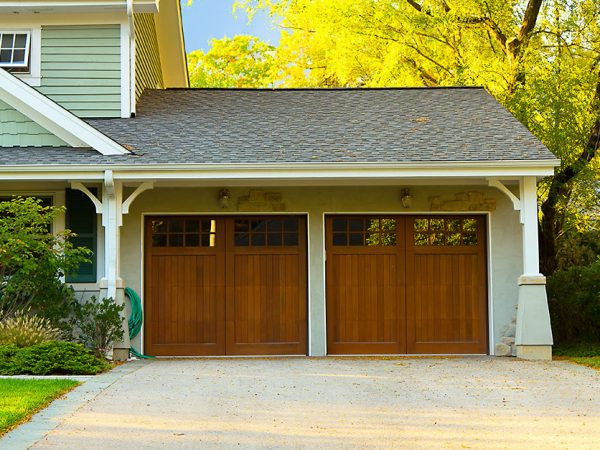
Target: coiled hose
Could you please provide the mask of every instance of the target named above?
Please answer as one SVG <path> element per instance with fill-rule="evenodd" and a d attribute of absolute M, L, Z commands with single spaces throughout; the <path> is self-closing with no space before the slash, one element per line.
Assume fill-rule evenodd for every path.
<path fill-rule="evenodd" d="M 143 323 L 143 316 L 141 300 L 137 293 L 130 288 L 125 288 L 125 295 L 129 298 L 131 305 L 131 314 L 128 320 L 129 336 L 130 340 L 139 334 Z M 130 349 L 130 353 L 134 356 L 141 359 L 147 359 L 154 358 L 154 356 L 143 355 L 131 346 Z"/>

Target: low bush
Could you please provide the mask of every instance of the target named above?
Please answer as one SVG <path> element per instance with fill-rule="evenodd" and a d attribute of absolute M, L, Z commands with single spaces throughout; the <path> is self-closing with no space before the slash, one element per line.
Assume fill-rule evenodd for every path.
<path fill-rule="evenodd" d="M 121 315 L 124 309 L 124 305 L 117 305 L 111 298 L 104 298 L 100 300 L 94 296 L 85 303 L 77 304 L 75 311 L 73 322 L 73 328 L 78 341 L 94 352 L 97 357 L 104 356 L 111 347 L 114 342 L 122 339 L 124 334 L 122 317 Z"/>
<path fill-rule="evenodd" d="M 22 348 L 13 345 L 0 346 L 0 375 L 16 375 L 20 374 L 41 375 L 59 374 L 70 375 L 93 375 L 107 370 L 111 367 L 106 361 L 93 355 L 80 344 L 58 341 L 53 341 Z"/>
<path fill-rule="evenodd" d="M 29 315 L 23 311 L 19 311 L 15 316 L 6 318 L 0 321 L 0 345 L 13 344 L 18 347 L 27 347 L 49 341 L 56 340 L 61 336 L 61 330 L 54 328 L 48 319 L 34 315 Z"/>
<path fill-rule="evenodd" d="M 9 317 L 14 316 L 18 311 L 29 310 L 35 315 L 49 319 L 53 327 L 62 330 L 62 338 L 67 339 L 71 336 L 70 318 L 75 300 L 73 290 L 62 281 L 65 275 L 76 271 L 80 264 L 89 262 L 90 251 L 82 247 L 76 248 L 72 241 L 73 234 L 68 230 L 52 234 L 52 225 L 56 217 L 64 213 L 64 208 L 44 205 L 43 199 L 15 197 L 8 201 L 0 201 L 0 309 Z"/>
<path fill-rule="evenodd" d="M 578 266 L 557 272 L 548 278 L 547 284 L 548 298 L 554 338 L 556 344 L 560 345 L 584 342 L 600 342 L 600 258 L 595 263 L 584 267 Z"/>

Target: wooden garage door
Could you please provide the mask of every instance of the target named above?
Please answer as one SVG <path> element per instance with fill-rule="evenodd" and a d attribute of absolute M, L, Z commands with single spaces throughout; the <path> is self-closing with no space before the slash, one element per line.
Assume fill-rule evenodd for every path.
<path fill-rule="evenodd" d="M 156 356 L 307 354 L 306 226 L 304 217 L 288 216 L 248 217 L 147 217 L 146 224 L 145 352 Z"/>
<path fill-rule="evenodd" d="M 353 216 L 349 217 L 329 217 L 326 221 L 327 273 L 327 319 L 328 353 L 333 354 L 357 354 L 406 353 L 405 319 L 404 222 L 394 217 Z"/>
<path fill-rule="evenodd" d="M 332 354 L 403 353 L 487 353 L 486 267 L 485 248 L 485 218 L 480 216 L 332 216 L 326 219 L 327 275 L 327 308 L 328 352 Z"/>

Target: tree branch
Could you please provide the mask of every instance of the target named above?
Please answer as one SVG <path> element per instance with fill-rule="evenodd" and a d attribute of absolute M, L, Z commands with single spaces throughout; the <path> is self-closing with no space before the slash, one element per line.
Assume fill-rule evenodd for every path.
<path fill-rule="evenodd" d="M 415 60 L 404 56 L 403 61 L 405 62 L 418 72 L 423 82 L 427 86 L 439 86 L 439 81 L 432 73 L 418 65 Z"/>
<path fill-rule="evenodd" d="M 521 28 L 518 35 L 518 41 L 522 43 L 524 40 L 528 38 L 535 27 L 539 13 L 543 0 L 529 0 L 528 4 L 525 11 L 524 17 Z"/>
<path fill-rule="evenodd" d="M 423 6 L 414 0 L 407 0 L 407 3 L 413 7 L 413 8 L 419 12 L 421 12 L 430 16 L 432 15 L 431 12 L 427 11 L 423 11 Z"/>
<path fill-rule="evenodd" d="M 414 0 L 407 0 L 407 3 L 413 7 L 416 10 L 427 15 L 432 16 L 431 12 L 428 10 L 423 10 L 423 6 L 416 1 Z M 442 5 L 445 12 L 448 13 L 451 9 L 450 7 L 445 0 L 441 0 Z"/>
<path fill-rule="evenodd" d="M 434 64 L 447 73 L 452 76 L 453 75 L 451 71 L 440 63 L 436 61 L 435 60 L 424 53 L 418 48 L 418 46 L 410 44 L 405 44 L 410 48 L 414 50 L 422 57 Z"/>
<path fill-rule="evenodd" d="M 507 54 L 507 45 L 508 39 L 497 23 L 493 21 L 490 17 L 468 17 L 461 20 L 466 24 L 482 24 L 487 28 L 494 38 L 500 45 L 503 51 Z"/>
<path fill-rule="evenodd" d="M 523 21 L 521 27 L 517 36 L 508 42 L 508 49 L 512 58 L 515 59 L 520 55 L 522 46 L 530 37 L 535 27 L 543 0 L 529 0 L 525 11 Z"/>

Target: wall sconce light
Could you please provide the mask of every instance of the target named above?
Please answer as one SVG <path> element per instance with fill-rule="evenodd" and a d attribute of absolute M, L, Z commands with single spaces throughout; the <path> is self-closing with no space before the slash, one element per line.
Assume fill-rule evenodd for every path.
<path fill-rule="evenodd" d="M 219 193 L 219 205 L 224 209 L 228 208 L 231 196 L 230 191 L 227 189 L 222 189 Z"/>
<path fill-rule="evenodd" d="M 401 201 L 404 208 L 410 208 L 412 205 L 412 197 L 410 193 L 410 189 L 405 188 L 401 190 Z"/>

